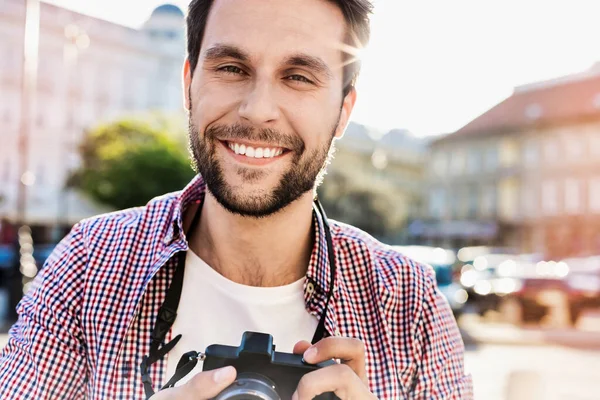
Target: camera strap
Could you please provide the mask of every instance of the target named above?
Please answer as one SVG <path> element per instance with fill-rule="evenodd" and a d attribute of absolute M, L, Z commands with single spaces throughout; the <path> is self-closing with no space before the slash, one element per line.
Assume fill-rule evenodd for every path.
<path fill-rule="evenodd" d="M 149 355 L 143 357 L 140 367 L 140 371 L 145 394 L 147 400 L 155 394 L 149 372 L 149 367 L 164 357 L 168 352 L 172 350 L 181 338 L 179 334 L 166 344 L 162 345 L 176 318 L 183 285 L 186 255 L 185 251 L 177 253 L 178 259 L 176 269 L 171 284 L 168 288 L 164 302 L 161 306 L 151 336 L 151 343 Z M 325 323 L 328 306 L 333 293 L 336 270 L 335 255 L 328 220 L 320 202 L 315 198 L 315 205 L 322 218 L 327 246 L 330 269 L 330 281 L 324 309 L 311 343 L 315 344 L 328 335 L 325 327 Z M 191 372 L 196 366 L 198 361 L 204 359 L 204 354 L 192 351 L 182 355 L 177 365 L 175 373 L 161 389 L 171 388 L 181 379 Z M 196 230 L 201 214 L 202 204 L 200 203 L 187 233 L 188 243 L 191 239 L 191 234 Z"/>
<path fill-rule="evenodd" d="M 151 342 L 149 355 L 143 357 L 140 367 L 145 394 L 147 399 L 155 394 L 149 374 L 149 367 L 156 362 L 163 358 L 168 352 L 172 350 L 181 338 L 181 335 L 178 335 L 168 343 L 161 347 L 177 316 L 177 311 L 182 291 L 185 267 L 186 252 L 184 251 L 177 254 L 178 259 L 176 269 L 170 286 L 166 294 L 165 300 L 161 306 L 151 335 Z M 188 243 L 199 222 L 203 203 L 199 203 L 187 233 Z M 184 360 L 184 356 L 178 363 L 177 370 Z M 186 372 L 186 375 L 194 368 L 195 364 Z"/>
<path fill-rule="evenodd" d="M 336 268 L 335 255 L 332 242 L 330 225 L 324 210 L 320 202 L 316 198 L 315 204 L 322 218 L 324 226 L 330 270 L 330 280 L 325 306 L 314 335 L 311 344 L 315 344 L 322 339 L 327 336 L 327 332 L 325 328 L 325 323 L 328 306 L 334 290 L 334 281 L 336 273 Z"/>

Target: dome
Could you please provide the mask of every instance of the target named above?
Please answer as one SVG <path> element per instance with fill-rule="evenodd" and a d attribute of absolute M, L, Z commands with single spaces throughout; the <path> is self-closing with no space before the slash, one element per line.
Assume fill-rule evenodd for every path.
<path fill-rule="evenodd" d="M 182 10 L 178 7 L 174 5 L 170 4 L 165 4 L 156 8 L 152 13 L 152 17 L 158 15 L 170 15 L 179 17 L 183 18 L 184 14 Z"/>

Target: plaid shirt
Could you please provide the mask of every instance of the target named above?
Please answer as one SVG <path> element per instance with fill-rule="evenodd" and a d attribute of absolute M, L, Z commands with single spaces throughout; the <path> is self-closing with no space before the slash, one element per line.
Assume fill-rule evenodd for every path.
<path fill-rule="evenodd" d="M 142 357 L 149 352 L 151 331 L 176 266 L 176 253 L 187 250 L 187 242 L 182 229 L 182 213 L 190 204 L 202 201 L 206 187 L 200 177 L 196 177 L 183 191 L 154 199 L 145 206 L 88 219 L 77 224 L 49 258 L 31 289 L 18 306 L 19 321 L 11 328 L 9 342 L 0 355 L 0 399 L 144 399 L 144 394 L 138 367 Z M 411 261 L 356 228 L 332 221 L 331 228 L 337 266 L 333 297 L 328 306 L 325 327 L 330 335 L 360 338 L 366 346 L 366 365 L 370 389 L 379 399 L 472 399 L 472 377 L 464 374 L 463 361 L 464 346 L 449 306 L 437 289 L 434 273 L 430 268 Z M 304 286 L 306 309 L 317 318 L 323 313 L 330 277 L 323 223 L 315 212 L 315 242 Z M 156 388 L 167 381 L 166 358 L 151 366 L 151 376 Z"/>

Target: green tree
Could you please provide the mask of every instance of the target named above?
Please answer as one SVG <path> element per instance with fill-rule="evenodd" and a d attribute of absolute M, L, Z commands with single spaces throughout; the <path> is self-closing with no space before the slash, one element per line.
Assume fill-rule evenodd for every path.
<path fill-rule="evenodd" d="M 97 201 L 114 208 L 120 209 L 143 205 L 152 198 L 173 191 L 180 190 L 191 180 L 195 173 L 191 168 L 183 132 L 172 132 L 174 125 L 162 117 L 151 116 L 144 119 L 124 119 L 98 126 L 88 133 L 80 148 L 82 167 L 71 176 L 68 185 L 77 187 Z"/>

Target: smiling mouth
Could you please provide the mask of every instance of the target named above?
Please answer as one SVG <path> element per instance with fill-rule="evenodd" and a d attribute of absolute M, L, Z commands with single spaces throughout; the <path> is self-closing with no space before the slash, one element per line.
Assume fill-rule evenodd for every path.
<path fill-rule="evenodd" d="M 257 147 L 244 144 L 238 143 L 231 141 L 227 141 L 223 143 L 232 150 L 235 154 L 249 158 L 260 159 L 266 158 L 268 159 L 277 157 L 289 151 L 280 147 Z"/>

